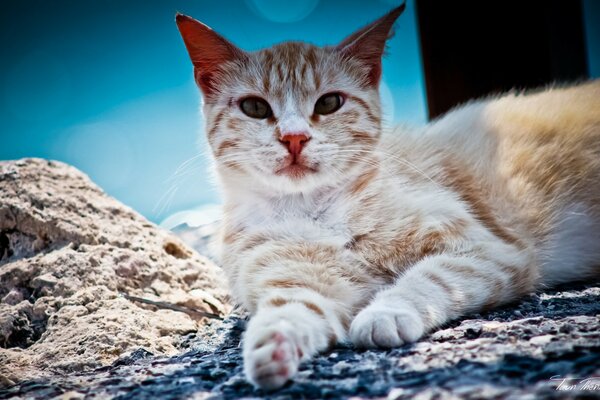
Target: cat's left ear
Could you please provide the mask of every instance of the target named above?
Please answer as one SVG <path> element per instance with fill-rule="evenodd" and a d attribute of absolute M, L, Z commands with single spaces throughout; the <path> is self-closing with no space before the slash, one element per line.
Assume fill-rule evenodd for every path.
<path fill-rule="evenodd" d="M 377 20 L 354 33 L 342 41 L 337 47 L 335 48 L 345 56 L 357 59 L 364 63 L 369 68 L 368 83 L 375 86 L 379 83 L 382 72 L 381 59 L 385 49 L 386 42 L 393 34 L 392 27 L 397 18 L 401 15 L 405 8 L 405 3 L 404 3 Z"/>
<path fill-rule="evenodd" d="M 246 59 L 246 53 L 237 47 L 206 25 L 188 16 L 178 13 L 176 16 L 176 22 L 194 67 L 194 73 L 196 81 L 203 93 L 208 97 L 216 91 L 218 87 L 218 80 L 220 69 L 224 63 L 238 61 Z"/>

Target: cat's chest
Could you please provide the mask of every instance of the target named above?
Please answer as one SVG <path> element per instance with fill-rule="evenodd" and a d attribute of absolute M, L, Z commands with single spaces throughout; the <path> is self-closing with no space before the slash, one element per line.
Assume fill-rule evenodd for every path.
<path fill-rule="evenodd" d="M 330 239 L 343 240 L 352 236 L 348 219 L 349 214 L 349 205 L 344 203 L 341 199 L 333 196 L 315 200 L 311 199 L 302 199 L 298 200 L 288 199 L 277 201 L 258 203 L 248 207 L 239 208 L 237 221 L 245 232 L 268 231 L 276 236 L 292 238 L 299 238 L 311 241 L 322 239 Z"/>

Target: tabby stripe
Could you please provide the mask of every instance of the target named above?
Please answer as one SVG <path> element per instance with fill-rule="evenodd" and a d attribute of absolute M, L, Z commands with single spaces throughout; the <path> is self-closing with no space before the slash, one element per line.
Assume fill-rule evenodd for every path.
<path fill-rule="evenodd" d="M 445 264 L 441 264 L 440 267 L 445 269 L 451 273 L 455 273 L 467 277 L 475 277 L 485 282 L 486 287 L 491 287 L 492 289 L 483 307 L 487 309 L 499 303 L 500 303 L 505 287 L 504 282 L 498 277 L 492 277 L 491 274 L 487 274 L 472 267 L 465 265 Z"/>
<path fill-rule="evenodd" d="M 325 315 L 322 309 L 315 304 L 311 302 L 307 301 L 301 301 L 302 304 L 307 308 L 311 310 L 317 314 L 323 317 Z"/>
<path fill-rule="evenodd" d="M 350 188 L 350 194 L 355 195 L 363 191 L 378 173 L 378 168 L 373 168 L 366 171 L 359 175 L 355 181 Z"/>
<path fill-rule="evenodd" d="M 216 133 L 216 132 L 220 126 L 220 123 L 223 118 L 225 114 L 226 110 L 221 110 L 216 116 L 211 128 L 208 132 L 207 136 L 210 142 L 214 137 Z"/>
<path fill-rule="evenodd" d="M 307 288 L 307 287 L 306 283 L 297 281 L 281 279 L 277 279 L 275 280 L 270 280 L 265 282 L 265 286 L 269 287 L 278 288 Z"/>
<path fill-rule="evenodd" d="M 374 142 L 375 138 L 366 132 L 354 130 L 350 130 L 349 132 L 354 140 L 359 141 Z"/>
<path fill-rule="evenodd" d="M 461 198 L 469 207 L 479 222 L 480 222 L 494 235 L 508 244 L 514 245 L 521 249 L 525 248 L 519 240 L 500 225 L 496 219 L 493 213 L 486 204 L 485 199 L 483 199 L 482 192 L 475 181 L 474 178 L 460 171 L 457 167 L 450 165 L 446 165 L 445 169 L 446 177 L 450 186 L 459 194 Z"/>
<path fill-rule="evenodd" d="M 372 113 L 371 109 L 367 103 L 363 100 L 355 96 L 348 96 L 348 98 L 352 100 L 358 104 L 364 109 L 368 119 L 374 124 L 379 124 L 380 120 Z"/>
<path fill-rule="evenodd" d="M 224 140 L 218 147 L 216 153 L 215 153 L 217 157 L 221 157 L 226 151 L 226 150 L 238 147 L 238 143 L 235 142 L 230 140 Z"/>
<path fill-rule="evenodd" d="M 269 304 L 275 307 L 279 307 L 288 304 L 296 303 L 304 306 L 308 309 L 312 311 L 322 317 L 326 316 L 324 312 L 320 307 L 313 303 L 308 301 L 303 300 L 289 299 L 285 299 L 281 297 L 277 297 L 270 300 Z"/>
<path fill-rule="evenodd" d="M 239 251 L 244 251 L 252 249 L 265 243 L 269 241 L 270 237 L 263 235 L 257 235 L 259 234 L 251 236 L 243 241 L 242 246 Z"/>
<path fill-rule="evenodd" d="M 276 307 L 279 307 L 290 303 L 290 301 L 286 299 L 281 298 L 277 297 L 279 298 L 274 298 L 269 301 L 269 304 Z"/>
<path fill-rule="evenodd" d="M 425 272 L 424 274 L 427 279 L 428 279 L 438 286 L 439 286 L 446 292 L 450 295 L 453 293 L 453 289 L 444 281 L 444 279 L 439 276 L 438 275 L 431 272 Z"/>

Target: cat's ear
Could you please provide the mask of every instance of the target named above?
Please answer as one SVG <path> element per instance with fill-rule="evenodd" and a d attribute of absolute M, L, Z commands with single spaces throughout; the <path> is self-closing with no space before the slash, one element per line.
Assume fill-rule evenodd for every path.
<path fill-rule="evenodd" d="M 393 34 L 392 27 L 397 18 L 401 15 L 405 8 L 405 3 L 404 3 L 387 14 L 370 24 L 357 31 L 342 41 L 337 47 L 335 48 L 345 56 L 357 59 L 364 63 L 370 69 L 368 78 L 371 85 L 377 85 L 381 77 L 382 70 L 381 63 L 381 59 L 385 49 L 386 42 Z"/>
<path fill-rule="evenodd" d="M 176 22 L 194 67 L 194 73 L 196 81 L 200 88 L 207 97 L 213 94 L 218 84 L 218 74 L 223 63 L 246 59 L 246 53 L 204 24 L 188 16 L 178 13 L 176 14 Z"/>

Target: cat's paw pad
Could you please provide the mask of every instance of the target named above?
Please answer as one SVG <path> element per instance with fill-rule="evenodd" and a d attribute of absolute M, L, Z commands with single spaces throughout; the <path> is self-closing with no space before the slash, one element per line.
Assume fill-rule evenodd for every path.
<path fill-rule="evenodd" d="M 350 338 L 354 345 L 364 348 L 391 348 L 398 347 L 406 343 L 413 342 L 419 339 L 424 333 L 424 328 L 422 320 L 414 308 L 403 305 L 396 306 L 385 304 L 372 304 L 360 312 L 353 321 L 350 328 Z"/>
<path fill-rule="evenodd" d="M 268 390 L 272 390 L 277 389 L 284 385 L 297 372 L 300 361 L 303 355 L 301 350 L 288 335 L 277 331 L 272 333 L 267 337 L 245 348 L 244 355 L 244 367 L 247 378 L 256 386 Z"/>

